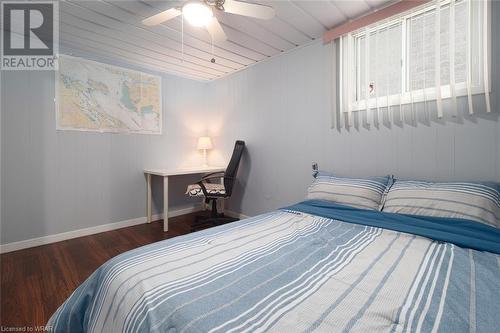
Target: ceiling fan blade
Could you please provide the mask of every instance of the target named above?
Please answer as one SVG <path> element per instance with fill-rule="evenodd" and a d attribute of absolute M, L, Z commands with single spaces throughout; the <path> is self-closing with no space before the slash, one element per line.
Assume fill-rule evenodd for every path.
<path fill-rule="evenodd" d="M 158 14 L 152 16 L 143 20 L 142 22 L 144 25 L 151 26 L 157 25 L 164 22 L 176 17 L 180 15 L 181 11 L 175 8 L 171 8 Z"/>
<path fill-rule="evenodd" d="M 275 16 L 275 12 L 274 8 L 264 5 L 247 3 L 233 0 L 225 0 L 224 5 L 224 12 L 240 15 L 252 17 L 260 19 L 270 19 Z"/>
<path fill-rule="evenodd" d="M 214 42 L 222 42 L 227 40 L 227 37 L 222 27 L 215 16 L 214 16 L 206 27 Z"/>

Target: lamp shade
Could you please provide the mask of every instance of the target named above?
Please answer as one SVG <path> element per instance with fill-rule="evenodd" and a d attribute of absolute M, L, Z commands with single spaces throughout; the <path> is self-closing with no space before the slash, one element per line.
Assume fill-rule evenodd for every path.
<path fill-rule="evenodd" d="M 197 149 L 201 150 L 205 150 L 212 149 L 212 142 L 210 137 L 206 137 L 200 137 L 198 140 Z"/>

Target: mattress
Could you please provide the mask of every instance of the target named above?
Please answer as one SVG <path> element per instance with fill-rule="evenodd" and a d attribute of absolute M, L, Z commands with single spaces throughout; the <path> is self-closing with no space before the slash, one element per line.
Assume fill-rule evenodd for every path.
<path fill-rule="evenodd" d="M 310 200 L 286 208 L 229 224 L 166 240 L 123 253 L 102 265 L 65 301 L 48 322 L 55 332 L 355 332 L 499 332 L 498 317 L 500 309 L 500 231 L 493 227 L 467 220 L 412 216 L 359 209 L 317 200 Z"/>

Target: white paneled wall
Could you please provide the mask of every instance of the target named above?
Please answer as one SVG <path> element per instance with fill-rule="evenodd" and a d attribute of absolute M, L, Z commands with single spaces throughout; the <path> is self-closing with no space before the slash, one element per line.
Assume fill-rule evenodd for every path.
<path fill-rule="evenodd" d="M 231 210 L 253 215 L 302 200 L 311 181 L 311 161 L 318 161 L 321 168 L 345 175 L 362 176 L 392 173 L 400 177 L 436 180 L 500 180 L 499 65 L 493 60 L 492 76 L 492 114 L 485 114 L 478 99 L 474 118 L 467 116 L 462 103 L 458 118 L 427 119 L 424 108 L 417 109 L 417 122 L 413 121 L 408 109 L 405 113 L 405 122 L 377 128 L 360 126 L 349 131 L 338 132 L 330 129 L 330 49 L 318 42 L 269 60 L 225 78 L 208 83 L 203 83 L 166 75 L 163 80 L 163 136 L 66 132 L 55 131 L 54 88 L 54 74 L 49 72 L 1 72 L 1 79 L 1 219 L 1 244 L 140 217 L 145 215 L 145 183 L 142 169 L 146 166 L 172 167 L 199 163 L 202 155 L 195 150 L 197 136 L 212 135 L 215 148 L 208 157 L 213 165 L 228 161 L 235 139 L 246 140 L 248 150 L 241 163 L 237 186 L 230 203 Z M 172 206 L 183 206 L 192 202 L 184 197 L 185 184 L 195 180 L 196 176 L 172 180 Z M 75 54 L 95 60 L 110 59 L 110 55 L 74 48 Z M 148 37 L 148 44 L 166 36 L 134 31 L 134 38 Z M 282 34 L 292 41 L 302 38 L 300 32 L 288 30 Z M 493 39 L 493 59 L 500 54 L 498 39 Z M 493 2 L 493 18 L 500 17 L 500 3 Z M 133 68 L 134 63 L 117 58 L 115 64 Z M 281 30 L 284 19 L 273 21 L 273 29 Z M 500 31 L 499 21 L 493 20 L 493 36 Z M 161 210 L 162 196 L 156 196 L 155 209 Z M 231 66 L 238 56 L 232 53 L 225 65 Z M 69 11 L 77 5 L 71 3 L 61 9 Z M 95 4 L 88 3 L 84 6 L 110 6 L 102 3 Z M 162 34 L 168 34 L 166 28 L 159 28 Z M 355 15 L 344 8 L 346 16 Z M 428 109 L 435 115 L 429 102 Z M 142 69 L 151 67 L 142 63 Z"/>
<path fill-rule="evenodd" d="M 196 149 L 197 137 L 206 133 L 211 124 L 211 116 L 203 107 L 203 102 L 206 97 L 205 83 L 165 75 L 162 80 L 163 96 L 163 135 L 120 134 L 68 131 L 55 131 L 54 85 L 54 72 L 17 71 L 13 72 L 2 72 L 2 129 L 2 213 L 1 240 L 2 244 L 120 221 L 144 217 L 146 210 L 146 192 L 145 179 L 142 171 L 144 167 L 172 167 L 201 164 L 202 156 Z M 174 178 L 171 183 L 171 205 L 173 209 L 190 207 L 198 201 L 184 197 L 185 185 L 199 179 L 195 176 Z M 161 183 L 157 182 L 153 184 L 159 195 L 155 195 L 154 206 L 155 213 L 162 210 Z"/>
<path fill-rule="evenodd" d="M 499 113 L 485 114 L 483 98 L 476 99 L 477 116 L 467 116 L 463 103 L 459 103 L 459 118 L 453 118 L 448 114 L 443 121 L 427 114 L 435 115 L 434 106 L 429 102 L 426 109 L 421 105 L 415 109 L 417 120 L 413 121 L 410 108 L 404 109 L 404 123 L 367 128 L 360 127 L 340 132 L 330 129 L 329 109 L 330 105 L 329 84 L 330 49 L 319 42 L 231 76 L 214 82 L 210 86 L 215 99 L 214 109 L 224 113 L 229 125 L 224 132 L 227 150 L 234 139 L 245 139 L 248 145 L 248 153 L 242 165 L 240 176 L 241 188 L 237 189 L 231 203 L 231 210 L 238 211 L 251 215 L 277 208 L 303 199 L 306 188 L 311 181 L 310 166 L 312 161 L 318 161 L 321 169 L 330 170 L 342 175 L 357 176 L 381 175 L 391 173 L 402 178 L 437 180 L 500 180 Z M 498 82 L 498 71 L 494 68 L 494 82 Z M 493 96 L 498 97 L 497 90 L 494 86 Z M 496 53 L 499 46 L 494 41 Z M 495 107 L 499 99 L 494 99 Z"/>

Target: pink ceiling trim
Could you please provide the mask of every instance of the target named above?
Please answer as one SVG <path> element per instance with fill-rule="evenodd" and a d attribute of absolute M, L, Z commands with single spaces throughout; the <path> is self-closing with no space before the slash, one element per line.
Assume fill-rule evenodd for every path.
<path fill-rule="evenodd" d="M 409 10 L 426 3 L 431 0 L 402 0 L 398 2 L 376 11 L 336 27 L 328 31 L 323 34 L 323 42 L 326 44 L 343 35 L 380 21 Z"/>

